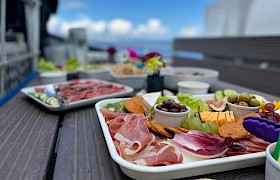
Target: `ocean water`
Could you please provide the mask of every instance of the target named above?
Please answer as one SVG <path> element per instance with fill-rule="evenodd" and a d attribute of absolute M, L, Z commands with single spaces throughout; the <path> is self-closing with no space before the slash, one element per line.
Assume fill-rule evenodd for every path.
<path fill-rule="evenodd" d="M 113 47 L 117 49 L 117 51 L 122 51 L 126 49 L 127 48 L 131 48 L 135 50 L 138 54 L 143 55 L 147 53 L 155 51 L 158 52 L 164 56 L 168 57 L 172 56 L 173 52 L 172 47 L 172 41 L 152 41 L 138 40 L 132 41 L 126 40 L 128 41 L 114 41 L 110 42 L 92 41 L 89 43 L 93 45 L 105 49 L 106 49 L 109 47 Z"/>
<path fill-rule="evenodd" d="M 199 53 L 193 52 L 173 51 L 173 44 L 172 40 L 168 41 L 168 40 L 163 41 L 139 40 L 131 41 L 127 41 L 122 41 L 103 42 L 99 41 L 91 41 L 90 44 L 101 48 L 106 49 L 109 47 L 113 47 L 117 49 L 117 51 L 123 51 L 127 48 L 131 48 L 138 52 L 139 55 L 142 56 L 150 52 L 156 52 L 160 53 L 163 57 L 170 58 L 174 55 L 184 57 L 190 57 L 194 59 L 198 59 L 199 60 L 203 58 L 203 55 Z"/>

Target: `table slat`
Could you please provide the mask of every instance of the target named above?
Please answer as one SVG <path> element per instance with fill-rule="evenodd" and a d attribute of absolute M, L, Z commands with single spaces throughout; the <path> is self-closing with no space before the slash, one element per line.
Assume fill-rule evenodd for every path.
<path fill-rule="evenodd" d="M 46 175 L 49 163 L 55 144 L 57 131 L 59 126 L 59 115 L 49 113 L 37 106 L 35 102 L 26 98 L 21 94 L 19 93 L 0 108 L 0 151 L 0 179 L 28 179 L 33 180 L 42 179 L 46 179 Z"/>
<path fill-rule="evenodd" d="M 64 116 L 63 126 L 61 130 L 61 136 L 58 151 L 55 169 L 54 174 L 54 179 L 103 179 L 110 180 L 127 179 L 127 176 L 124 175 L 119 168 L 119 167 L 110 157 L 100 125 L 98 121 L 96 113 L 94 107 L 88 107 L 83 109 L 77 110 L 67 113 L 65 117 Z"/>

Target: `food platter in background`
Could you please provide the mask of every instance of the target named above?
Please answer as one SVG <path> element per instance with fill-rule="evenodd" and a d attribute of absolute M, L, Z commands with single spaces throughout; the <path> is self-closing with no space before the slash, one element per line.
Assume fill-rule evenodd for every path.
<path fill-rule="evenodd" d="M 104 99 L 116 97 L 122 97 L 128 95 L 129 95 L 133 92 L 133 88 L 121 84 L 115 83 L 110 82 L 97 79 L 82 79 L 84 80 L 70 81 L 62 82 L 51 84 L 35 86 L 28 87 L 21 89 L 21 92 L 30 98 L 31 98 L 41 105 L 48 109 L 52 111 L 62 111 L 80 107 L 88 105 L 93 104 L 98 101 Z M 76 89 L 72 86 L 70 90 L 77 94 L 71 94 L 72 100 L 69 99 L 68 104 L 66 105 L 53 104 L 53 105 L 49 104 L 45 97 L 40 98 L 40 96 L 38 97 L 34 96 L 34 92 L 38 90 L 42 92 L 41 93 L 45 94 L 44 92 L 44 88 L 48 86 L 52 86 L 55 85 L 56 87 L 61 87 L 66 86 L 70 84 L 74 84 L 76 82 L 80 82 L 80 84 L 76 84 L 79 89 L 74 90 Z M 97 85 L 96 83 L 104 87 L 104 85 L 109 87 L 107 88 L 103 89 L 97 94 L 95 94 L 99 91 L 95 92 L 89 88 L 90 89 L 85 89 L 85 91 L 81 91 L 82 86 L 81 83 L 86 83 L 88 82 L 94 82 L 94 84 L 90 84 L 93 86 L 91 87 L 96 89 Z M 60 88 L 58 90 L 63 92 L 64 91 Z M 71 96 L 68 93 L 69 97 Z M 112 87 L 112 89 L 109 88 Z M 67 97 L 67 95 L 64 96 Z M 80 97 L 83 96 L 82 98 Z"/>

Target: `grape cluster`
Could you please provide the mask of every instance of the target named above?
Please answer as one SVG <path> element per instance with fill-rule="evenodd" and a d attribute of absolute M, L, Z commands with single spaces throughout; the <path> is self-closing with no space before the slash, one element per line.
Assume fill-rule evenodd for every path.
<path fill-rule="evenodd" d="M 186 129 L 194 130 L 198 130 L 204 132 L 212 133 L 213 134 L 217 134 L 218 132 L 218 127 L 216 123 L 214 122 L 202 123 L 199 115 L 198 112 L 191 112 L 182 122 L 181 126 Z"/>
<path fill-rule="evenodd" d="M 280 115 L 278 113 L 274 112 L 275 105 L 272 103 L 266 103 L 265 107 L 264 107 L 267 112 L 258 112 L 259 115 L 263 118 L 264 118 L 275 121 L 276 122 L 280 122 Z"/>
<path fill-rule="evenodd" d="M 181 112 L 186 112 L 187 110 L 186 106 L 175 102 L 175 101 L 169 99 L 164 101 L 162 101 L 164 102 L 156 107 L 159 110 L 167 112 L 176 112 L 174 113 Z"/>

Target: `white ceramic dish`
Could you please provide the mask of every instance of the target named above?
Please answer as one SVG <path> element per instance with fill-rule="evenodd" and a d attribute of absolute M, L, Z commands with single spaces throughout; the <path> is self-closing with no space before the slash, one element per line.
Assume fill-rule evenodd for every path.
<path fill-rule="evenodd" d="M 165 112 L 160 110 L 156 108 L 159 104 L 155 105 L 154 107 L 156 119 L 156 123 L 157 122 L 163 125 L 167 126 L 176 127 L 181 126 L 182 120 L 187 116 L 190 111 L 190 109 L 188 106 L 186 112 L 175 113 L 169 112 Z"/>
<path fill-rule="evenodd" d="M 181 81 L 177 83 L 178 87 L 178 91 L 179 93 L 192 94 L 192 95 L 199 94 L 207 94 L 208 92 L 208 90 L 210 86 L 208 83 L 197 81 Z"/>
<path fill-rule="evenodd" d="M 171 67 L 170 67 L 162 70 L 161 71 L 161 72 L 164 76 L 164 87 L 171 90 L 177 90 L 177 83 L 180 81 L 199 81 L 208 83 L 210 86 L 214 84 L 217 80 L 219 75 L 219 72 L 215 70 L 210 69 L 190 67 L 189 68 Z M 200 73 L 204 75 L 191 75 L 195 73 Z M 177 75 L 177 73 L 182 73 L 181 75 Z M 184 76 L 183 74 L 184 72 Z"/>
<path fill-rule="evenodd" d="M 123 97 L 123 96 L 131 94 L 133 92 L 133 88 L 129 87 L 130 86 L 125 86 L 125 91 L 101 96 L 93 98 L 85 99 L 76 102 L 72 102 L 65 106 L 52 106 L 48 104 L 47 104 L 35 97 L 29 94 L 29 92 L 34 92 L 35 90 L 35 88 L 42 88 L 48 85 L 39 85 L 41 86 L 36 86 L 28 87 L 21 89 L 21 92 L 27 96 L 31 98 L 46 108 L 52 111 L 62 111 L 71 109 L 84 106 L 87 105 L 93 104 L 98 101 L 104 99 L 116 97 Z M 95 79 L 85 79 L 83 80 L 78 80 L 81 81 L 91 80 L 93 81 L 110 83 L 116 85 L 124 86 L 121 84 L 119 84 L 101 80 Z M 59 82 L 62 83 L 69 83 L 69 81 L 67 82 Z"/>
<path fill-rule="evenodd" d="M 274 152 L 276 146 L 276 142 L 271 144 L 266 148 L 266 163 L 265 176 L 265 180 L 273 180 L 280 179 L 280 163 L 275 160 L 272 156 L 272 155 Z"/>
<path fill-rule="evenodd" d="M 99 110 L 102 107 L 106 104 L 115 102 L 121 100 L 120 98 L 116 99 L 110 99 L 99 101 L 95 106 L 102 129 L 107 145 L 110 154 L 113 160 L 118 163 L 122 171 L 131 178 L 138 179 L 173 179 L 185 177 L 189 177 L 199 175 L 207 174 L 217 172 L 226 171 L 241 168 L 249 167 L 259 165 L 265 163 L 265 152 L 256 153 L 230 157 L 211 159 L 207 159 L 207 160 L 195 157 L 188 153 L 184 151 L 182 151 L 184 158 L 184 163 L 180 164 L 171 165 L 165 166 L 160 166 L 154 167 L 137 165 L 127 161 L 120 157 L 116 150 L 103 116 Z M 204 96 L 202 95 L 197 96 L 205 100 L 214 98 L 214 94 L 208 94 Z"/>
<path fill-rule="evenodd" d="M 59 82 L 63 82 L 67 80 L 67 73 L 62 71 L 58 71 L 60 72 L 41 72 L 39 75 L 40 80 L 42 84 L 49 84 Z"/>
<path fill-rule="evenodd" d="M 147 76 L 146 74 L 140 75 L 116 75 L 113 73 L 111 73 L 112 76 L 114 81 L 118 83 L 126 85 L 131 87 L 135 89 L 141 89 L 145 88 L 145 87 L 147 83 Z"/>
<path fill-rule="evenodd" d="M 229 102 L 227 102 L 227 106 L 230 111 L 234 111 L 233 112 L 235 119 L 236 119 L 241 116 L 245 114 L 254 112 L 258 112 L 258 111 L 260 107 L 261 106 L 255 107 L 241 106 L 233 104 Z"/>

